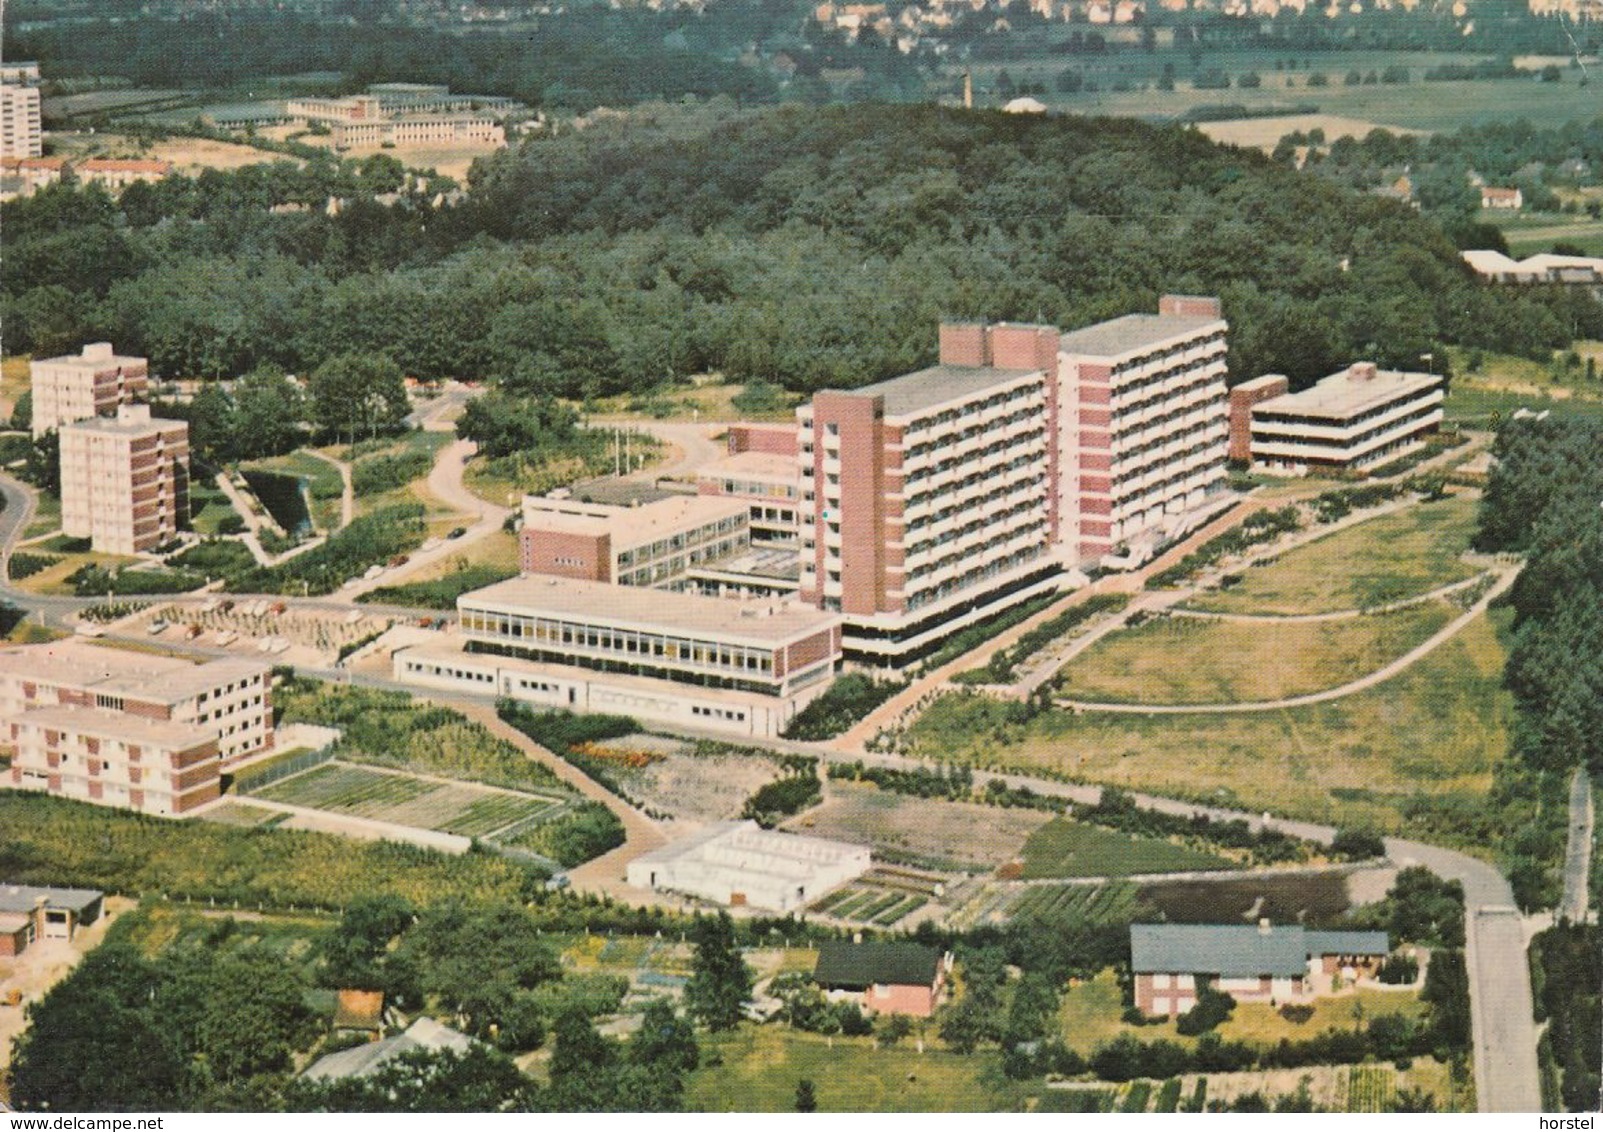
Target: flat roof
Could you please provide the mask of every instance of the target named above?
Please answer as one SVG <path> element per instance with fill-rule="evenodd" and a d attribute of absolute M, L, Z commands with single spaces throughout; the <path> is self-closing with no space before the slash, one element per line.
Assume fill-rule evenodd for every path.
<path fill-rule="evenodd" d="M 60 705 L 28 709 L 13 718 L 14 722 L 122 741 L 144 742 L 180 750 L 198 746 L 216 739 L 216 734 L 196 725 L 164 720 L 154 720 L 128 713 L 71 705 Z"/>
<path fill-rule="evenodd" d="M 668 535 L 728 518 L 749 516 L 749 502 L 721 496 L 673 495 L 632 507 L 607 504 L 573 503 L 574 514 L 555 509 L 570 501 L 534 498 L 524 510 L 525 528 L 561 533 L 612 536 L 617 544 L 628 546 L 651 542 Z M 554 509 L 546 510 L 547 502 Z"/>
<path fill-rule="evenodd" d="M 74 366 L 100 369 L 112 366 L 144 365 L 148 364 L 148 358 L 115 354 L 110 343 L 93 343 L 83 346 L 81 353 L 33 360 L 32 365 Z"/>
<path fill-rule="evenodd" d="M 121 436 L 136 437 L 167 432 L 175 428 L 188 429 L 187 422 L 173 419 L 141 416 L 132 418 L 98 416 L 69 423 L 60 427 L 62 432 L 96 433 Z"/>
<path fill-rule="evenodd" d="M 1010 383 L 1040 370 L 1028 369 L 1009 369 L 981 366 L 960 366 L 943 364 L 845 392 L 855 395 L 882 397 L 886 415 L 901 417 L 976 395 L 998 385 Z"/>
<path fill-rule="evenodd" d="M 233 680 L 265 675 L 271 670 L 267 664 L 243 658 L 223 658 L 196 664 L 180 658 L 94 646 L 73 638 L 44 644 L 14 646 L 0 649 L 0 674 L 17 679 L 77 687 L 94 688 L 173 703 Z"/>
<path fill-rule="evenodd" d="M 703 480 L 745 476 L 766 480 L 799 480 L 800 469 L 797 457 L 756 451 L 746 451 L 717 459 L 701 467 L 697 477 Z"/>
<path fill-rule="evenodd" d="M 104 894 L 97 890 L 44 886 L 19 885 L 0 882 L 0 912 L 25 914 L 32 911 L 40 898 L 44 898 L 49 906 L 80 911 L 102 898 Z"/>
<path fill-rule="evenodd" d="M 1098 357 L 1116 357 L 1150 347 L 1224 323 L 1222 317 L 1135 313 L 1066 333 L 1060 338 L 1059 349 L 1062 354 Z"/>
<path fill-rule="evenodd" d="M 1233 391 L 1253 392 L 1289 380 L 1284 374 L 1268 373 L 1231 387 Z"/>
<path fill-rule="evenodd" d="M 1307 389 L 1267 399 L 1254 407 L 1253 412 L 1344 419 L 1358 415 L 1369 409 L 1412 394 L 1425 392 L 1440 385 L 1441 378 L 1431 374 L 1379 370 L 1370 378 L 1358 377 L 1356 367 L 1350 367 L 1323 379 Z"/>
<path fill-rule="evenodd" d="M 840 617 L 799 602 L 774 599 L 740 600 L 555 577 L 531 576 L 506 580 L 460 596 L 457 607 L 498 607 L 509 611 L 568 618 L 591 624 L 677 633 L 701 633 L 776 646 L 838 625 Z"/>

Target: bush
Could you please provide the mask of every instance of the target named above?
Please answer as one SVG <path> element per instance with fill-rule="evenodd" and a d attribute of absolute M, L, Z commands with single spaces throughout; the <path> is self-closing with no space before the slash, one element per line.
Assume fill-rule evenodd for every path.
<path fill-rule="evenodd" d="M 1147 589 L 1162 589 L 1184 584 L 1227 556 L 1240 553 L 1253 546 L 1273 541 L 1283 535 L 1301 529 L 1302 523 L 1295 505 L 1257 513 L 1247 516 L 1238 527 L 1206 542 L 1175 565 L 1150 577 L 1146 583 Z"/>
<path fill-rule="evenodd" d="M 1206 987 L 1200 993 L 1193 1008 L 1177 1020 L 1177 1031 L 1183 1036 L 1197 1036 L 1212 1030 L 1231 1016 L 1235 1003 L 1234 998 L 1228 994 L 1217 991 L 1211 987 Z"/>
<path fill-rule="evenodd" d="M 340 587 L 347 579 L 359 576 L 371 566 L 388 560 L 417 546 L 424 538 L 423 506 L 419 504 L 401 504 L 385 508 L 358 519 L 316 548 L 274 567 L 258 567 L 244 572 L 230 581 L 229 588 L 234 592 L 284 593 L 302 591 L 311 594 L 328 594 Z"/>
<path fill-rule="evenodd" d="M 756 820 L 763 828 L 771 828 L 786 818 L 814 805 L 821 799 L 821 786 L 815 770 L 810 766 L 806 771 L 785 776 L 762 786 L 746 801 L 742 811 L 743 818 Z"/>
<path fill-rule="evenodd" d="M 359 496 L 375 494 L 401 487 L 427 474 L 433 465 L 433 455 L 427 451 L 415 449 L 389 455 L 375 456 L 359 460 L 351 466 L 352 494 Z"/>
<path fill-rule="evenodd" d="M 66 580 L 73 585 L 75 594 L 80 597 L 103 595 L 149 594 L 172 594 L 189 592 L 203 586 L 205 577 L 180 571 L 159 571 L 125 568 L 113 572 L 93 563 L 85 565 L 72 573 Z"/>
<path fill-rule="evenodd" d="M 1371 830 L 1355 829 L 1341 829 L 1336 832 L 1330 847 L 1331 856 L 1338 859 L 1355 861 L 1383 857 L 1386 851 L 1381 836 Z"/>
<path fill-rule="evenodd" d="M 1400 953 L 1394 953 L 1386 958 L 1377 970 L 1377 978 L 1380 983 L 1391 985 L 1405 985 L 1413 983 L 1418 978 L 1419 964 L 1415 959 Z"/>
<path fill-rule="evenodd" d="M 908 685 L 904 681 L 879 680 L 862 673 L 848 673 L 840 678 L 826 691 L 794 717 L 783 733 L 785 738 L 806 741 L 815 741 L 831 738 L 845 731 Z"/>
<path fill-rule="evenodd" d="M 52 556 L 30 554 L 25 552 L 12 553 L 9 563 L 9 575 L 14 580 L 21 580 L 43 571 L 60 562 L 60 558 Z"/>

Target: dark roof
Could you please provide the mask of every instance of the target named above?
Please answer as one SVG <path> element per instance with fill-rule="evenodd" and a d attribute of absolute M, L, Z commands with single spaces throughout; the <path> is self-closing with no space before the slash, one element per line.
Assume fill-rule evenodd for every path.
<path fill-rule="evenodd" d="M 1273 976 L 1290 977 L 1306 974 L 1310 955 L 1386 955 L 1390 948 L 1385 932 L 1329 932 L 1305 931 L 1299 924 L 1262 927 L 1247 925 L 1131 925 L 1131 970 L 1137 973 L 1190 973 L 1234 977 Z"/>
<path fill-rule="evenodd" d="M 835 989 L 858 990 L 874 985 L 933 986 L 941 957 L 935 949 L 914 943 L 894 942 L 863 942 L 829 941 L 822 944 L 814 977 L 819 986 Z"/>

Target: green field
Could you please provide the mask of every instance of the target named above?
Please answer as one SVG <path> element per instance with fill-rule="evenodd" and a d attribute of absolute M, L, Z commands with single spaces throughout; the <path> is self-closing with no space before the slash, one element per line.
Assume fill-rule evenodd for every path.
<path fill-rule="evenodd" d="M 1062 692 L 1073 700 L 1164 705 L 1270 701 L 1341 686 L 1376 670 L 1429 638 L 1450 620 L 1454 611 L 1445 601 L 1437 601 L 1395 612 L 1320 622 L 1234 622 L 1175 615 L 1157 618 L 1107 636 L 1069 663 L 1060 674 Z"/>
<path fill-rule="evenodd" d="M 1363 609 L 1409 598 L 1475 575 L 1476 569 L 1458 560 L 1468 548 L 1476 521 L 1477 501 L 1461 496 L 1423 504 L 1351 526 L 1282 554 L 1269 565 L 1242 570 L 1240 583 L 1230 588 L 1197 595 L 1185 603 L 1187 608 L 1224 612 L 1264 614 L 1301 614 Z"/>
<path fill-rule="evenodd" d="M 563 804 L 539 795 L 495 791 L 472 785 L 438 783 L 399 773 L 387 773 L 339 763 L 326 764 L 254 791 L 256 796 L 266 800 L 471 837 L 482 837 L 537 816 L 556 813 Z"/>
<path fill-rule="evenodd" d="M 1374 688 L 1322 704 L 1267 712 L 1162 716 L 1048 710 L 1030 718 L 1022 706 L 958 693 L 937 700 L 909 731 L 914 755 L 985 766 L 1015 768 L 1081 781 L 1097 782 L 1345 824 L 1369 824 L 1394 832 L 1407 826 L 1423 838 L 1427 829 L 1472 848 L 1490 843 L 1481 801 L 1490 786 L 1492 766 L 1507 753 L 1512 705 L 1501 683 L 1505 652 L 1491 619 L 1483 616 L 1416 664 Z M 1506 612 L 1494 616 L 1506 626 Z"/>
<path fill-rule="evenodd" d="M 1115 877 L 1172 872 L 1231 869 L 1233 863 L 1219 856 L 1153 838 L 1139 837 L 1059 818 L 1036 830 L 1024 847 L 1024 877 L 1031 879 L 1061 877 Z"/>
<path fill-rule="evenodd" d="M 1098 885 L 1033 885 L 1023 888 L 1008 908 L 1008 914 L 1012 917 L 1100 923 L 1116 923 L 1128 920 L 1134 911 L 1137 891 L 1133 884 L 1122 883 Z"/>
<path fill-rule="evenodd" d="M 1551 251 L 1556 242 L 1578 246 L 1585 255 L 1603 255 L 1603 220 L 1594 219 L 1584 214 L 1534 213 L 1526 211 L 1509 215 L 1482 214 L 1502 231 L 1512 257 L 1518 259 L 1534 254 Z"/>
<path fill-rule="evenodd" d="M 735 1032 L 719 1035 L 699 1035 L 702 1067 L 689 1076 L 685 1099 L 687 1111 L 793 1112 L 797 1081 L 813 1080 L 819 1112 L 970 1112 L 1015 1110 L 1023 1104 L 1024 1091 L 1006 1082 L 997 1071 L 995 1052 L 964 1056 L 938 1049 L 932 1035 L 924 1053 L 918 1053 L 913 1038 L 889 1050 L 878 1048 L 872 1039 L 838 1037 L 833 1039 L 780 1027 L 741 1025 Z"/>

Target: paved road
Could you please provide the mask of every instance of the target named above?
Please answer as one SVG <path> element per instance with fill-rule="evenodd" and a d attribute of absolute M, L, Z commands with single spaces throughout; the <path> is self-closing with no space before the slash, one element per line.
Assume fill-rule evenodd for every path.
<path fill-rule="evenodd" d="M 655 482 L 659 479 L 692 480 L 701 467 L 728 454 L 724 441 L 712 440 L 712 435 L 727 427 L 727 423 L 713 422 L 686 423 L 648 420 L 616 420 L 598 421 L 591 427 L 605 429 L 615 426 L 649 433 L 670 447 L 667 460 L 630 474 L 624 478 Z"/>
<path fill-rule="evenodd" d="M 1589 884 L 1594 834 L 1594 801 L 1592 781 L 1585 768 L 1578 768 L 1572 777 L 1570 799 L 1570 819 L 1564 876 L 1563 896 L 1559 908 L 1559 915 L 1575 924 L 1585 921 L 1589 910 Z"/>

